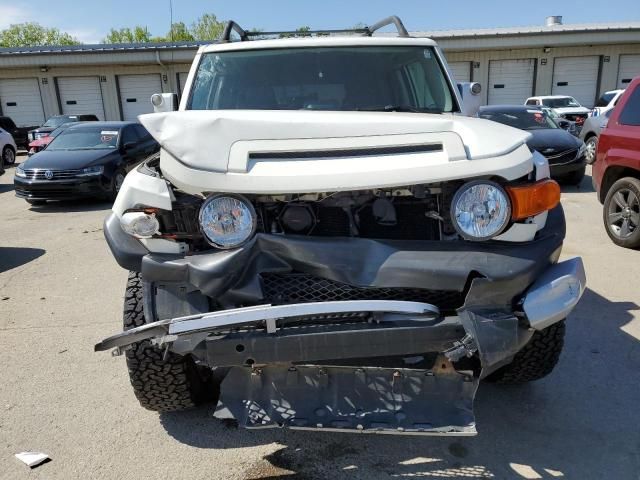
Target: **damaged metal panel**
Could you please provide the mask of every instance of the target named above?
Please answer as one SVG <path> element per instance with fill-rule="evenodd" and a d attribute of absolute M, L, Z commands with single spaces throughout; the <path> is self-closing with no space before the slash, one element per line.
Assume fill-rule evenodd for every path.
<path fill-rule="evenodd" d="M 259 368 L 233 367 L 221 387 L 221 395 L 216 414 L 220 418 L 234 417 L 241 426 L 248 428 L 286 427 L 296 429 L 351 431 L 368 433 L 476 435 L 475 420 L 473 413 L 473 400 L 479 381 L 469 372 L 456 372 L 446 360 L 441 359 L 432 370 L 421 370 L 368 367 L 298 366 L 292 367 L 271 365 Z"/>

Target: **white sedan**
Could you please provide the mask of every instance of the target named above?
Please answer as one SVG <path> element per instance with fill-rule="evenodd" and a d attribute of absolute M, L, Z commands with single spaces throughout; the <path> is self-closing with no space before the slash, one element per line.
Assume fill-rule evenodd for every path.
<path fill-rule="evenodd" d="M 9 165 L 15 162 L 17 147 L 13 138 L 11 134 L 0 128 L 0 175 L 4 173 L 4 165 Z"/>

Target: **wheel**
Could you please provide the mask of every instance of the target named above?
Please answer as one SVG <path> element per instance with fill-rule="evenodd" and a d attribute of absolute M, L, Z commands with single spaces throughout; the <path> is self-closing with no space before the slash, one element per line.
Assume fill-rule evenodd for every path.
<path fill-rule="evenodd" d="M 2 152 L 2 158 L 4 165 L 12 165 L 15 163 L 16 157 L 16 153 L 13 149 L 13 148 L 9 146 L 5 146 Z"/>
<path fill-rule="evenodd" d="M 151 345 L 150 341 L 146 340 L 132 345 L 126 352 L 126 361 L 131 384 L 138 400 L 145 409 L 161 412 L 178 411 L 214 400 L 218 393 L 218 385 L 213 380 L 211 370 L 196 366 L 192 358 L 168 352 L 165 357 L 164 352 Z M 130 272 L 126 289 L 124 307 L 124 329 L 127 330 L 144 324 L 142 281 L 138 272 Z"/>
<path fill-rule="evenodd" d="M 605 200 L 603 210 L 603 219 L 607 233 L 611 239 L 616 245 L 627 248 L 635 248 L 640 247 L 640 180 L 632 177 L 626 177 L 616 181 L 608 191 Z"/>
<path fill-rule="evenodd" d="M 598 140 L 597 136 L 594 135 L 585 140 L 585 148 L 586 146 L 585 155 L 585 159 L 587 164 L 593 164 L 596 159 L 596 152 Z"/>
<path fill-rule="evenodd" d="M 576 186 L 580 185 L 585 176 L 586 170 L 586 166 L 584 166 L 580 169 L 572 172 L 568 174 L 564 175 L 560 178 L 560 182 L 567 185 L 571 185 Z"/>
<path fill-rule="evenodd" d="M 28 199 L 26 200 L 30 205 L 39 206 L 44 205 L 48 202 L 45 200 L 38 200 Z"/>
<path fill-rule="evenodd" d="M 114 201 L 124 181 L 126 174 L 123 170 L 118 170 L 114 175 L 111 186 L 111 191 L 108 196 L 108 200 Z"/>
<path fill-rule="evenodd" d="M 551 373 L 558 361 L 564 344 L 565 328 L 565 321 L 563 320 L 552 325 L 541 331 L 536 331 L 530 341 L 515 356 L 512 362 L 488 376 L 486 380 L 490 382 L 505 384 L 518 384 L 538 380 Z"/>

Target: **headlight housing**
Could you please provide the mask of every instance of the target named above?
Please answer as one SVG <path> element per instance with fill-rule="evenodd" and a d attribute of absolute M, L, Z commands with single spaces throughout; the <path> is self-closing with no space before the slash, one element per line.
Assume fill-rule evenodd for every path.
<path fill-rule="evenodd" d="M 208 197 L 202 205 L 199 214 L 199 223 L 202 232 L 209 244 L 218 248 L 227 249 L 238 247 L 245 243 L 254 235 L 256 228 L 256 213 L 251 203 L 241 196 L 220 194 Z"/>
<path fill-rule="evenodd" d="M 577 153 L 577 158 L 579 158 L 583 156 L 585 154 L 586 150 L 586 144 L 583 142 L 582 142 L 579 148 L 578 155 Z"/>
<path fill-rule="evenodd" d="M 22 178 L 26 178 L 26 174 L 22 165 L 19 165 L 15 170 L 15 174 L 14 172 L 15 177 Z"/>
<path fill-rule="evenodd" d="M 102 175 L 104 171 L 104 166 L 90 166 L 92 167 L 87 167 L 80 170 L 82 171 L 78 173 L 77 176 L 93 176 Z"/>
<path fill-rule="evenodd" d="M 511 202 L 508 194 L 500 185 L 494 182 L 485 180 L 467 182 L 455 194 L 452 203 L 451 210 L 452 222 L 456 230 L 465 240 L 480 241 L 488 240 L 502 233 L 509 223 L 511 216 Z"/>

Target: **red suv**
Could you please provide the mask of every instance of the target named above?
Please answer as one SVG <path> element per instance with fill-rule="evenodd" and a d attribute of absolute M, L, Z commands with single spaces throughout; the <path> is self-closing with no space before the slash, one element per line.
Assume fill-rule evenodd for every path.
<path fill-rule="evenodd" d="M 611 115 L 608 124 L 602 131 L 597 145 L 596 160 L 593 166 L 593 180 L 600 202 L 604 204 L 603 217 L 606 230 L 613 242 L 621 247 L 634 248 L 640 247 L 640 77 L 636 77 L 629 85 Z"/>

